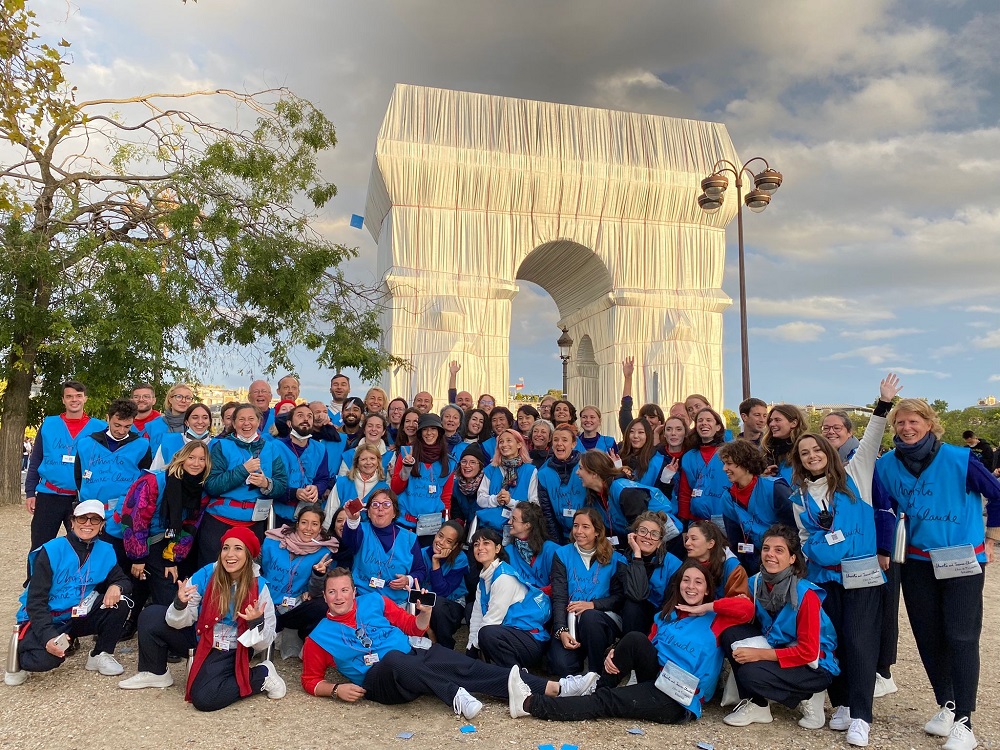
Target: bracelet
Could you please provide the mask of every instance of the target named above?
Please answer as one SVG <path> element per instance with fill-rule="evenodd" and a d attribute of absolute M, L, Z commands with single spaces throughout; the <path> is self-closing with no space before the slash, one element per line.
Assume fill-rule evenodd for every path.
<path fill-rule="evenodd" d="M 333 687 L 333 689 L 331 693 L 331 697 L 339 698 L 338 693 L 339 687 L 342 685 L 339 683 L 335 683 Z"/>
<path fill-rule="evenodd" d="M 557 638 L 564 632 L 569 632 L 569 631 L 568 627 L 561 627 L 556 630 L 553 635 Z"/>

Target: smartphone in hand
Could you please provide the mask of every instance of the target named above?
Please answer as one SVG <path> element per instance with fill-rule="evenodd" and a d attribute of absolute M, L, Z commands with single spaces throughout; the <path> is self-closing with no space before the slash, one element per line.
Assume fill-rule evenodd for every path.
<path fill-rule="evenodd" d="M 360 499 L 356 498 L 346 503 L 345 507 L 348 512 L 353 516 L 359 514 L 364 507 L 364 505 Z"/>
<path fill-rule="evenodd" d="M 431 591 L 423 592 L 419 589 L 410 589 L 408 595 L 408 602 L 412 604 L 420 603 L 421 604 L 428 607 L 434 607 L 436 604 L 436 593 Z"/>

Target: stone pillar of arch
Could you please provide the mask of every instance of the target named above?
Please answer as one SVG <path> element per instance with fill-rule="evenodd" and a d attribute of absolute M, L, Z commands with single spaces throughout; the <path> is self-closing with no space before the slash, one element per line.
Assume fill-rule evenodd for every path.
<path fill-rule="evenodd" d="M 722 409 L 722 311 L 732 302 L 721 290 L 725 256 L 724 226 L 736 213 L 731 201 L 716 215 L 705 215 L 696 204 L 700 181 L 720 158 L 739 160 L 722 124 L 572 106 L 399 84 L 395 88 L 377 139 L 366 207 L 366 223 L 378 243 L 378 268 L 389 301 L 383 314 L 384 348 L 411 361 L 412 368 L 387 373 L 382 384 L 392 394 L 411 398 L 418 389 L 431 391 L 437 408 L 446 402 L 449 360 L 460 361 L 459 389 L 492 394 L 503 404 L 509 381 L 511 303 L 521 279 L 538 284 L 551 295 L 575 343 L 570 366 L 569 397 L 579 406 L 592 402 L 604 412 L 603 433 L 617 434 L 617 411 L 622 385 L 620 360 L 635 356 L 634 398 L 637 405 L 656 397 L 665 409 L 688 393 L 701 392 Z M 559 330 L 552 331 L 554 357 Z"/>

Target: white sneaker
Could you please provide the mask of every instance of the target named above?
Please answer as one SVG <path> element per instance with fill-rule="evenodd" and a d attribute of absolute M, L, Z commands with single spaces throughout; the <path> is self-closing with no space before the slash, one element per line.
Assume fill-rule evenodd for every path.
<path fill-rule="evenodd" d="M 929 734 L 942 737 L 950 737 L 951 731 L 955 722 L 955 716 L 954 712 L 955 706 L 954 702 L 948 701 L 933 718 L 925 724 L 924 731 Z"/>
<path fill-rule="evenodd" d="M 4 683 L 9 686 L 18 686 L 23 684 L 28 678 L 28 672 L 25 670 L 20 670 L 16 672 L 4 672 Z"/>
<path fill-rule="evenodd" d="M 161 675 L 146 671 L 143 671 L 118 683 L 119 688 L 125 689 L 162 688 L 170 687 L 173 683 L 172 674 L 168 671 Z"/>
<path fill-rule="evenodd" d="M 722 719 L 727 725 L 740 727 L 749 725 L 755 723 L 771 723 L 773 719 L 769 706 L 759 706 L 748 699 L 744 699 L 739 703 L 734 711 Z"/>
<path fill-rule="evenodd" d="M 121 675 L 124 670 L 123 666 L 110 654 L 106 652 L 102 652 L 96 655 L 89 656 L 86 665 L 86 669 L 90 671 L 98 671 L 100 675 L 109 676 L 114 676 Z"/>
<path fill-rule="evenodd" d="M 283 698 L 286 694 L 287 688 L 285 682 L 278 674 L 275 666 L 270 660 L 265 660 L 258 666 L 263 666 L 268 671 L 262 688 L 262 692 L 266 693 L 269 698 L 277 700 Z"/>
<path fill-rule="evenodd" d="M 876 672 L 876 680 L 874 690 L 874 698 L 879 698 L 898 691 L 898 688 L 891 675 L 887 678 L 886 678 Z"/>
<path fill-rule="evenodd" d="M 854 719 L 851 723 L 846 735 L 846 740 L 849 745 L 861 747 L 867 747 L 869 743 L 869 735 L 870 725 L 865 721 L 861 719 Z"/>
<path fill-rule="evenodd" d="M 826 723 L 826 719 L 824 710 L 826 695 L 826 691 L 821 691 L 816 693 L 810 698 L 800 703 L 799 707 L 802 713 L 802 717 L 798 723 L 800 727 L 811 730 L 823 728 Z"/>
<path fill-rule="evenodd" d="M 453 700 L 453 709 L 456 715 L 462 716 L 467 720 L 471 721 L 479 714 L 483 707 L 482 703 L 463 688 L 459 688 Z"/>
<path fill-rule="evenodd" d="M 559 679 L 560 691 L 559 695 L 562 697 L 573 696 L 584 696 L 589 695 L 595 692 L 599 678 L 598 674 L 593 672 L 589 672 L 584 675 L 577 675 L 569 676 Z"/>
<path fill-rule="evenodd" d="M 508 679 L 508 696 L 509 712 L 512 718 L 518 718 L 530 715 L 524 708 L 524 702 L 531 694 L 531 689 L 521 677 L 519 668 L 516 664 L 511 669 Z"/>
<path fill-rule="evenodd" d="M 973 750 L 979 745 L 972 730 L 968 726 L 968 719 L 964 717 L 962 719 L 954 723 L 947 741 L 943 746 L 943 750 Z"/>
<path fill-rule="evenodd" d="M 829 722 L 829 729 L 837 731 L 843 731 L 848 730 L 851 725 L 852 721 L 849 707 L 845 706 L 838 706 L 835 710 Z"/>

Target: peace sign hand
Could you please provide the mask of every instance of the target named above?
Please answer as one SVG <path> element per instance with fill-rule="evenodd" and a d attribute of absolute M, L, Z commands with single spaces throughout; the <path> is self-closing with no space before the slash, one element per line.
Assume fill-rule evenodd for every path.
<path fill-rule="evenodd" d="M 313 565 L 313 571 L 318 575 L 322 576 L 326 574 L 327 569 L 333 558 L 331 554 L 326 554 L 320 561 Z"/>
<path fill-rule="evenodd" d="M 189 579 L 178 581 L 178 588 L 177 599 L 182 603 L 187 604 L 197 592 L 197 587 L 188 583 Z"/>

